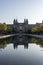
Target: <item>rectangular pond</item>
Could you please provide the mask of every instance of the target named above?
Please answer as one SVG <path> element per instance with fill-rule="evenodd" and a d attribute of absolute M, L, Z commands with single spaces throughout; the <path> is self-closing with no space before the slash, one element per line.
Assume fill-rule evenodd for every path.
<path fill-rule="evenodd" d="M 0 40 L 0 65 L 43 65 L 43 39 L 40 39 L 32 38 L 24 36 L 25 37 L 13 37 L 5 39 Z"/>

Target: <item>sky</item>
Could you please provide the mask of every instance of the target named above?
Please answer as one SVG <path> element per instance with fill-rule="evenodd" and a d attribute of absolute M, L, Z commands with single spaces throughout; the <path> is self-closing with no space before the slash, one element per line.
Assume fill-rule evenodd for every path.
<path fill-rule="evenodd" d="M 12 24 L 14 19 L 18 19 L 19 22 L 24 22 L 24 19 L 28 19 L 29 23 L 28 21 L 29 24 L 34 24 L 38 22 L 39 23 L 41 23 L 43 19 L 43 0 L 0 0 L 0 23 L 6 22 L 8 24 Z"/>

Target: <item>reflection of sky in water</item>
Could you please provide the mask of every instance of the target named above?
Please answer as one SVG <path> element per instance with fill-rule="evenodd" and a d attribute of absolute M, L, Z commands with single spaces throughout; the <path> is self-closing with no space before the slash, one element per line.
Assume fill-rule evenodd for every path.
<path fill-rule="evenodd" d="M 7 46 L 3 49 L 2 50 L 1 52 L 0 50 L 0 65 L 43 65 L 43 51 L 40 50 L 43 50 L 43 47 L 41 47 L 38 45 L 34 43 L 28 43 L 28 48 L 26 48 L 28 49 L 24 48 L 24 45 L 20 43 L 19 44 L 17 43 L 18 44 L 17 48 L 14 48 L 14 43 L 9 43 L 11 44 L 7 44 Z"/>

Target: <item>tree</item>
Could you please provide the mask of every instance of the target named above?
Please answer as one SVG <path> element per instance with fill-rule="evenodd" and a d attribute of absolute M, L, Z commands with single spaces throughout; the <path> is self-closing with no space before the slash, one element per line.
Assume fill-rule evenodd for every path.
<path fill-rule="evenodd" d="M 34 28 L 33 27 L 31 31 L 33 32 L 31 33 L 36 33 L 41 34 L 42 33 L 43 35 L 43 23 L 40 24 L 40 25 Z"/>
<path fill-rule="evenodd" d="M 11 34 L 12 29 L 9 27 L 11 26 L 9 26 L 5 23 L 0 23 L 0 30 L 1 34 L 6 34 L 10 32 Z"/>
<path fill-rule="evenodd" d="M 2 29 L 3 31 L 7 31 L 7 24 L 5 23 L 2 24 Z"/>

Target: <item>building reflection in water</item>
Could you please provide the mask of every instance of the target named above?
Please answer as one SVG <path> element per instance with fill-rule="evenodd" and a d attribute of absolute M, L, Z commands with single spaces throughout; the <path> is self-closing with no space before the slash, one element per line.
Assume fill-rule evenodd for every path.
<path fill-rule="evenodd" d="M 29 41 L 28 37 L 22 36 L 24 37 L 16 37 L 16 41 L 14 37 L 14 39 L 13 43 L 14 49 L 19 47 L 17 46 L 19 45 L 23 45 L 24 47 L 24 48 L 28 49 L 28 41 Z"/>
<path fill-rule="evenodd" d="M 41 47 L 43 47 L 43 39 L 39 39 L 33 38 L 26 36 L 21 36 L 23 37 L 19 36 L 21 37 L 17 36 L 14 36 L 16 37 L 12 37 L 5 39 L 0 40 L 0 49 L 2 49 L 6 48 L 8 44 L 13 44 L 13 48 L 15 49 L 18 48 L 19 45 L 23 45 L 24 47 L 24 49 L 28 49 L 30 43 L 31 45 L 33 43 L 34 45 L 34 43 L 40 46 Z"/>
<path fill-rule="evenodd" d="M 28 43 L 32 43 L 28 41 L 32 40 L 30 39 L 26 36 L 19 37 L 18 35 L 18 37 L 16 36 L 14 37 L 12 37 L 5 39 L 0 40 L 0 49 L 3 48 L 3 49 L 9 44 L 13 44 L 14 49 L 18 48 L 18 45 L 23 45 L 24 47 L 24 48 L 28 49 Z"/>

